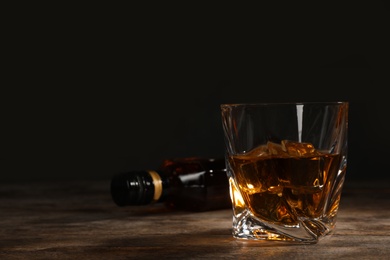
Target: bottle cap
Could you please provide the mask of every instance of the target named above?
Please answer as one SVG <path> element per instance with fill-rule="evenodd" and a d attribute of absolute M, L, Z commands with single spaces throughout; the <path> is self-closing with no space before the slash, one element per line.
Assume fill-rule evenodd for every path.
<path fill-rule="evenodd" d="M 153 200 L 155 189 L 151 175 L 146 171 L 133 171 L 131 172 L 121 173 L 113 176 L 111 183 L 111 194 L 114 201 L 118 206 L 139 205 L 145 205 L 151 203 Z"/>

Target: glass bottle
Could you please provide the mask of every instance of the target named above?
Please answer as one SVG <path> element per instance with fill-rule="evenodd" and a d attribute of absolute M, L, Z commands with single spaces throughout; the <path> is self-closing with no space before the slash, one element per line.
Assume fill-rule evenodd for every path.
<path fill-rule="evenodd" d="M 206 211 L 227 208 L 231 208 L 228 179 L 226 173 L 226 169 L 225 160 L 220 158 L 209 158 L 189 157 L 164 160 L 160 167 L 155 170 L 146 170 L 125 172 L 113 176 L 111 183 L 111 194 L 114 201 L 119 207 L 137 205 L 145 205 L 159 202 L 164 203 L 167 208 L 174 209 L 180 209 L 192 211 Z"/>

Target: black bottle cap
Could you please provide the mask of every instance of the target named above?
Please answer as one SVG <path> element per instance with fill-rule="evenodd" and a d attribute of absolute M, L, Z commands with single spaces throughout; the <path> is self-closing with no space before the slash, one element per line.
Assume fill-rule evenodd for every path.
<path fill-rule="evenodd" d="M 121 173 L 113 176 L 111 183 L 111 194 L 114 201 L 118 206 L 139 205 L 145 205 L 150 203 L 153 201 L 154 193 L 154 189 L 153 179 L 147 171 L 133 171 L 131 172 Z"/>

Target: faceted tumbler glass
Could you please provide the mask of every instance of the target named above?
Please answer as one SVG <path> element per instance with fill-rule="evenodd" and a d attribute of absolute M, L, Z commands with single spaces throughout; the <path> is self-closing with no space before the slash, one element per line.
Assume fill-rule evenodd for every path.
<path fill-rule="evenodd" d="M 222 122 L 226 147 L 226 164 L 229 181 L 233 213 L 233 237 L 240 239 L 290 242 L 295 243 L 316 243 L 334 230 L 343 184 L 345 178 L 347 161 L 348 102 L 303 102 L 297 103 L 224 104 L 221 105 Z"/>

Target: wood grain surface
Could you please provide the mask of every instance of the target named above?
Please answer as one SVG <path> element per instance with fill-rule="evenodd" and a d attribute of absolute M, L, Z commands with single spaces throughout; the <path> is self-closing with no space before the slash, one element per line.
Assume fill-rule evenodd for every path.
<path fill-rule="evenodd" d="M 138 207 L 117 207 L 110 198 L 109 181 L 68 181 L 66 182 L 2 183 L 0 189 L 0 259 L 186 259 L 337 259 L 390 259 L 390 190 L 389 181 L 346 183 L 343 191 L 336 229 L 333 234 L 312 245 L 292 245 L 279 243 L 247 242 L 235 240 L 231 235 L 232 218 L 230 209 L 204 212 L 199 213 L 167 210 L 162 204 Z"/>

